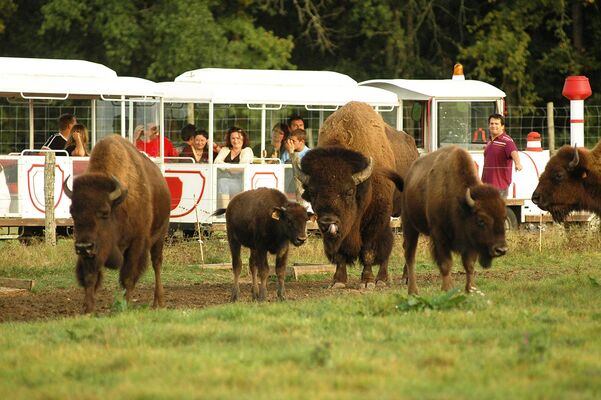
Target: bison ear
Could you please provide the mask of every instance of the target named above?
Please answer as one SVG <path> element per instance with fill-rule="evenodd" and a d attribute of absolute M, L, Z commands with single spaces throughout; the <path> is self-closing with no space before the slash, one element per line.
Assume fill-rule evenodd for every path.
<path fill-rule="evenodd" d="M 275 220 L 280 220 L 286 210 L 285 207 L 273 207 L 272 210 L 271 214 L 271 218 Z"/>

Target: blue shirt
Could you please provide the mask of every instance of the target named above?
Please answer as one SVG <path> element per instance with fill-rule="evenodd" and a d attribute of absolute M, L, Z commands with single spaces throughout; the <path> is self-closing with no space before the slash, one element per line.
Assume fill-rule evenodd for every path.
<path fill-rule="evenodd" d="M 282 163 L 291 163 L 291 161 L 289 153 L 285 150 L 283 150 L 280 159 Z M 310 150 L 307 146 L 304 146 L 303 150 L 296 152 L 298 154 L 299 160 L 303 158 L 306 153 Z"/>

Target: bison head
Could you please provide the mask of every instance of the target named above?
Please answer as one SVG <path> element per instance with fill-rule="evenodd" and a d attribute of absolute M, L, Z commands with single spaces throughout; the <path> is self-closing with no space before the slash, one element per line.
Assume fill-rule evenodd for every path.
<path fill-rule="evenodd" d="M 590 202 L 590 196 L 585 189 L 586 179 L 588 175 L 588 154 L 566 145 L 561 148 L 548 162 L 543 173 L 539 178 L 539 182 L 532 196 L 532 201 L 543 210 L 549 211 L 556 222 L 563 222 L 571 211 L 593 208 L 586 205 Z"/>
<path fill-rule="evenodd" d="M 300 246 L 307 240 L 306 223 L 313 214 L 308 212 L 304 207 L 296 203 L 290 202 L 284 207 L 273 207 L 271 211 L 271 218 L 279 222 L 278 225 L 287 239 L 295 246 Z"/>
<path fill-rule="evenodd" d="M 303 184 L 304 191 L 303 198 L 311 203 L 312 209 L 316 214 L 319 228 L 323 235 L 326 254 L 331 255 L 337 252 L 342 242 L 352 229 L 357 229 L 371 195 L 370 177 L 373 169 L 373 161 L 368 159 L 358 152 L 338 147 L 315 148 L 304 156 L 301 162 L 301 168 L 298 172 L 299 179 Z"/>
<path fill-rule="evenodd" d="M 464 198 L 459 199 L 464 211 L 462 224 L 466 232 L 466 237 L 469 242 L 469 247 L 476 250 L 479 255 L 479 262 L 485 268 L 489 268 L 492 263 L 492 258 L 504 255 L 507 251 L 507 245 L 505 235 L 505 228 L 506 208 L 498 190 L 492 186 L 488 185 L 478 185 L 467 189 Z"/>
<path fill-rule="evenodd" d="M 123 188 L 117 178 L 99 174 L 90 173 L 75 178 L 73 182 L 73 191 L 69 190 L 66 179 L 63 185 L 65 193 L 71 200 L 70 212 L 72 216 L 74 225 L 75 249 L 80 258 L 80 262 L 84 262 L 97 268 L 103 265 L 115 268 L 119 267 L 122 262 L 122 257 L 118 251 L 115 243 L 117 224 L 114 210 L 127 196 L 127 190 Z"/>

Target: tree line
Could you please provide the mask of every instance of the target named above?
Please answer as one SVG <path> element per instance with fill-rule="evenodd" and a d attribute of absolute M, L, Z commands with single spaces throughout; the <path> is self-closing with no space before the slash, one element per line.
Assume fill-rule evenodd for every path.
<path fill-rule="evenodd" d="M 525 106 L 539 106 L 548 101 L 567 102 L 560 93 L 567 75 L 587 75 L 594 93 L 590 102 L 599 103 L 601 84 L 601 19 L 597 0 L 416 0 L 148 0 L 0 0 L 0 51 L 2 56 L 84 59 L 105 64 L 121 75 L 142 77 L 157 81 L 172 80 L 184 71 L 199 68 L 245 68 L 333 70 L 349 75 L 358 81 L 376 78 L 449 79 L 454 64 L 459 61 L 464 65 L 466 78 L 486 81 L 506 91 L 509 104 Z"/>

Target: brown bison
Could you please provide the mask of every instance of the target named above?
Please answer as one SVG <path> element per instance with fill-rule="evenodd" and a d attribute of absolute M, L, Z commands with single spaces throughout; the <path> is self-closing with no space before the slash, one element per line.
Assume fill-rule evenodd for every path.
<path fill-rule="evenodd" d="M 418 155 L 414 140 L 402 132 L 396 132 L 385 124 L 380 115 L 365 103 L 351 102 L 331 115 L 320 130 L 318 146 L 306 154 L 302 160 L 298 176 L 303 185 L 303 198 L 311 203 L 312 209 L 316 213 L 319 228 L 322 233 L 325 253 L 329 260 L 336 265 L 332 287 L 344 287 L 348 281 L 347 266 L 359 259 L 363 266 L 361 281 L 365 287 L 370 287 L 379 282 L 387 283 L 389 279 L 387 266 L 393 243 L 393 237 L 390 227 L 390 218 L 394 211 L 399 212 L 398 207 L 393 204 L 395 187 L 402 189 L 402 177 L 411 161 Z M 374 264 L 380 265 L 376 280 L 371 270 Z"/>
<path fill-rule="evenodd" d="M 443 280 L 442 289 L 449 290 L 452 286 L 451 272 L 452 262 L 452 252 L 460 253 L 466 273 L 466 292 L 470 291 L 474 285 L 474 264 L 477 258 L 484 268 L 490 268 L 493 258 L 504 255 L 507 250 L 504 224 L 506 213 L 505 205 L 498 190 L 490 185 L 482 184 L 476 173 L 473 160 L 468 152 L 456 146 L 448 146 L 421 157 L 413 163 L 406 177 L 403 193 L 404 205 L 402 212 L 402 226 L 404 237 L 404 246 L 409 294 L 417 294 L 415 272 L 415 256 L 419 233 L 431 236 L 432 255 L 438 265 Z"/>
<path fill-rule="evenodd" d="M 236 302 L 239 297 L 239 279 L 242 264 L 240 254 L 242 246 L 248 247 L 250 251 L 249 266 L 252 277 L 252 296 L 254 300 L 265 301 L 267 292 L 266 284 L 269 272 L 267 257 L 267 252 L 276 255 L 275 269 L 278 281 L 277 288 L 277 296 L 279 300 L 285 300 L 285 290 L 284 281 L 290 241 L 295 246 L 301 246 L 307 238 L 306 233 L 306 223 L 309 218 L 306 208 L 299 204 L 289 201 L 284 194 L 274 189 L 261 188 L 243 192 L 235 196 L 229 203 L 227 209 L 217 209 L 212 216 L 226 214 L 227 235 L 232 258 L 232 266 L 234 278 L 231 300 Z M 258 286 L 257 277 L 260 277 L 260 289 Z"/>
<path fill-rule="evenodd" d="M 78 281 L 85 290 L 84 312 L 93 312 L 95 308 L 95 293 L 101 283 L 103 266 L 113 269 L 120 269 L 120 283 L 126 290 L 125 299 L 130 301 L 134 287 L 147 265 L 150 251 L 155 278 L 154 306 L 164 306 L 164 294 L 160 276 L 164 239 L 168 230 L 170 209 L 170 192 L 160 170 L 149 158 L 138 151 L 130 142 L 115 134 L 100 141 L 94 146 L 86 172 L 74 179 L 72 192 L 64 182 L 65 193 L 71 200 L 70 210 L 74 224 L 75 249 L 78 256 L 76 270 Z"/>
<path fill-rule="evenodd" d="M 550 212 L 555 222 L 563 222 L 571 211 L 589 211 L 601 215 L 601 169 L 601 143 L 591 150 L 582 148 L 578 149 L 567 145 L 562 147 L 548 162 L 536 188 L 532 196 L 532 201 L 540 208 Z"/>

